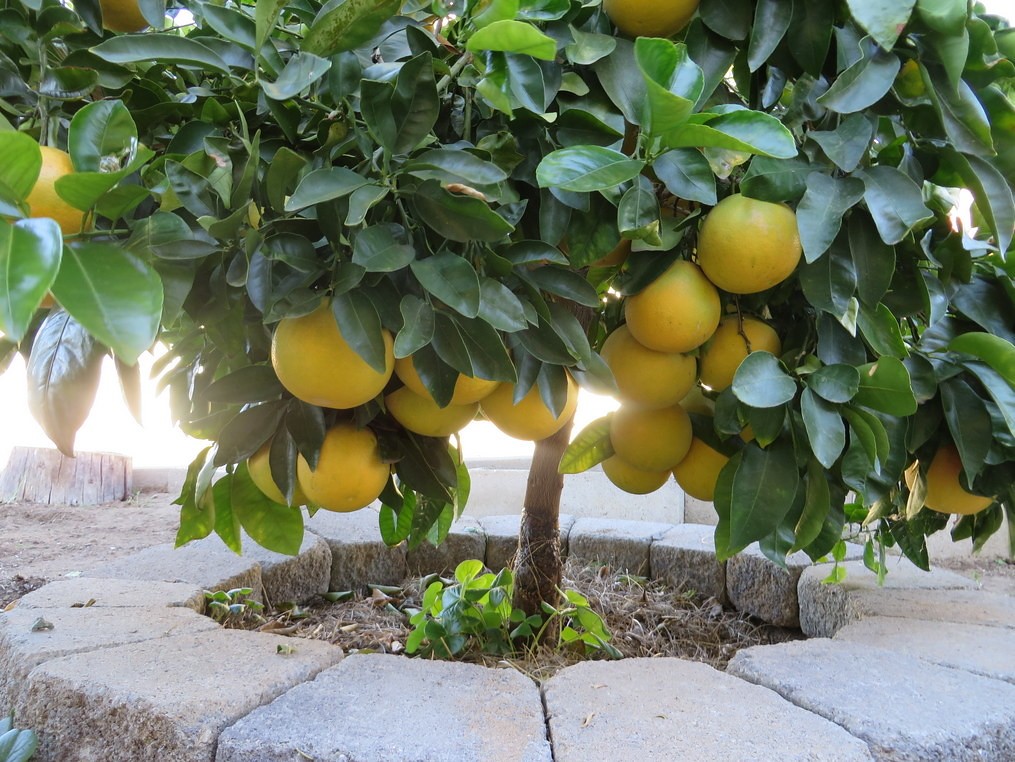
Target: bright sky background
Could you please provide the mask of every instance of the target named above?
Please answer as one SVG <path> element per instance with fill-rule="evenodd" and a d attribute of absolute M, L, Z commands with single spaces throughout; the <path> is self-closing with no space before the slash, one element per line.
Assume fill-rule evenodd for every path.
<path fill-rule="evenodd" d="M 140 360 L 143 379 L 143 427 L 132 418 L 123 402 L 112 361 L 107 358 L 96 402 L 91 414 L 78 434 L 76 445 L 77 451 L 113 452 L 132 456 L 134 467 L 181 467 L 189 463 L 206 443 L 189 438 L 171 424 L 167 395 L 156 396 L 154 383 L 148 379 L 153 357 L 146 353 Z M 0 398 L 3 402 L 3 419 L 0 425 L 0 467 L 6 463 L 11 448 L 16 445 L 52 447 L 51 443 L 28 411 L 25 386 L 26 380 L 24 364 L 19 356 L 0 378 Z M 501 434 L 488 422 L 476 422 L 467 427 L 462 436 L 466 458 L 513 457 L 531 455 L 532 444 L 511 439 Z M 617 406 L 614 400 L 582 392 L 577 413 L 576 434 L 586 424 Z M 1015 17 L 1015 0 L 980 0 L 989 13 Z"/>

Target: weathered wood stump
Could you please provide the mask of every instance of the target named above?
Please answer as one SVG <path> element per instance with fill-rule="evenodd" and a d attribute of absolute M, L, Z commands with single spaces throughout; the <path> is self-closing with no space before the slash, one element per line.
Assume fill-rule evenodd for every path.
<path fill-rule="evenodd" d="M 132 490 L 132 463 L 130 457 L 108 453 L 80 453 L 74 458 L 68 458 L 55 449 L 26 447 L 13 447 L 7 466 L 0 475 L 0 502 L 26 502 L 46 504 L 93 505 L 128 499 Z"/>

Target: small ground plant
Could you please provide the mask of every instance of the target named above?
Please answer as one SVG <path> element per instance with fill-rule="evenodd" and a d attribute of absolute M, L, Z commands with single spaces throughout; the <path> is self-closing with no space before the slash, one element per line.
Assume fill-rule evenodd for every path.
<path fill-rule="evenodd" d="M 236 588 L 228 591 L 205 591 L 208 614 L 216 621 L 225 626 L 238 626 L 249 620 L 259 620 L 264 607 L 262 603 L 249 597 L 253 594 L 252 588 Z"/>
<path fill-rule="evenodd" d="M 34 731 L 25 729 L 18 729 L 13 727 L 13 714 L 6 717 L 0 718 L 0 762 L 25 762 L 32 758 L 38 746 L 38 739 Z"/>
<path fill-rule="evenodd" d="M 508 655 L 547 644 L 548 637 L 556 636 L 556 649 L 578 648 L 587 654 L 601 653 L 613 658 L 621 658 L 621 653 L 609 643 L 611 635 L 601 617 L 590 608 L 587 598 L 574 590 L 562 591 L 562 604 L 556 608 L 544 602 L 542 614 L 526 615 L 522 610 L 512 606 L 514 579 L 509 568 L 494 574 L 485 570 L 482 561 L 468 560 L 458 564 L 454 575 L 456 583 L 437 578 L 426 587 L 421 608 L 410 615 L 410 622 L 414 627 L 406 643 L 407 653 L 448 659 L 472 651 L 495 655 Z"/>

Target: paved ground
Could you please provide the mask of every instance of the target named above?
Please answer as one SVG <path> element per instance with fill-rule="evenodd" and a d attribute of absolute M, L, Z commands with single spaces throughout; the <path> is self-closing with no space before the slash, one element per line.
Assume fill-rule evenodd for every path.
<path fill-rule="evenodd" d="M 203 590 L 249 584 L 270 600 L 311 594 L 342 580 L 345 589 L 407 564 L 405 556 L 383 548 L 375 536 L 376 518 L 365 513 L 322 516 L 297 559 L 257 551 L 238 559 L 213 540 L 179 552 L 164 545 L 115 559 L 92 558 L 83 573 L 31 592 L 0 617 L 0 705 L 12 705 L 20 725 L 36 728 L 42 741 L 39 760 L 197 760 L 225 762 L 268 760 L 608 760 L 1015 760 L 1015 601 L 1002 588 L 985 592 L 974 578 L 940 570 L 928 575 L 899 566 L 881 589 L 852 561 L 846 585 L 821 585 L 828 569 L 794 567 L 784 572 L 756 559 L 718 569 L 708 539 L 710 528 L 577 519 L 570 528 L 570 553 L 624 562 L 645 573 L 690 578 L 736 590 L 738 605 L 780 617 L 796 614 L 803 627 L 825 637 L 743 650 L 725 672 L 677 659 L 588 662 L 563 670 L 540 686 L 517 671 L 378 655 L 346 655 L 328 644 L 218 628 L 200 613 Z M 476 556 L 503 528 L 467 523 L 440 562 L 454 564 L 456 551 Z"/>

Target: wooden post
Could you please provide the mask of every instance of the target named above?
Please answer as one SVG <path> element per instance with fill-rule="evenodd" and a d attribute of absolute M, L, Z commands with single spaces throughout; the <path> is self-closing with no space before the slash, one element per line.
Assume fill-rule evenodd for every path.
<path fill-rule="evenodd" d="M 0 476 L 0 502 L 24 502 L 44 504 L 92 505 L 128 499 L 132 490 L 132 463 L 130 457 L 108 453 L 80 453 L 74 458 L 67 458 L 55 449 L 24 447 L 14 447 L 6 467 Z"/>

